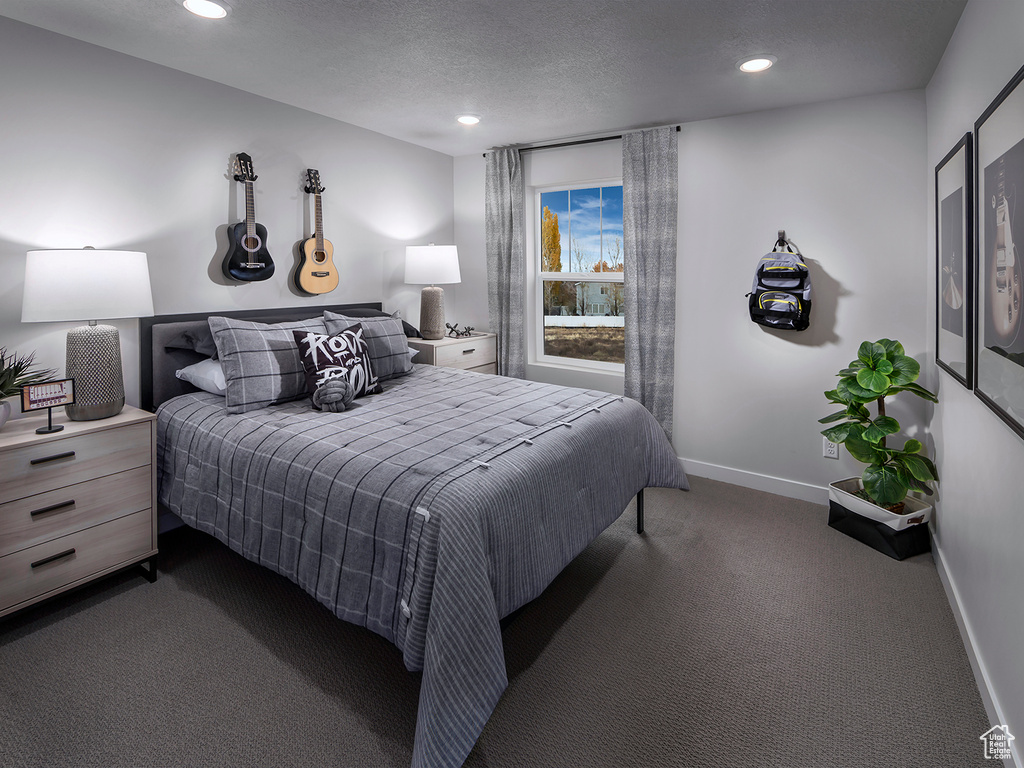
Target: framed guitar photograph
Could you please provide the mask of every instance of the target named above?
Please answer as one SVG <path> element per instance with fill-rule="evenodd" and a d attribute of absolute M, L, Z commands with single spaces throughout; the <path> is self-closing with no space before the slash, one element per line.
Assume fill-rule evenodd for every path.
<path fill-rule="evenodd" d="M 935 168 L 936 253 L 936 363 L 969 390 L 973 387 L 973 286 L 974 260 L 972 177 L 973 169 L 972 134 L 967 132 Z"/>
<path fill-rule="evenodd" d="M 1020 244 L 1024 245 L 1024 162 L 1024 71 L 1022 67 L 975 123 L 977 263 L 976 278 L 977 306 L 975 376 L 975 393 L 1020 436 L 1024 438 L 1024 331 L 1021 319 L 1022 271 Z"/>

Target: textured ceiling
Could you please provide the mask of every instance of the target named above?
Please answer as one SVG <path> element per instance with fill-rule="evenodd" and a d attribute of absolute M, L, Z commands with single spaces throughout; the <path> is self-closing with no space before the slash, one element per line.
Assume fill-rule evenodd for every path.
<path fill-rule="evenodd" d="M 504 145 L 535 143 L 847 97 L 925 87 L 963 10 L 966 0 L 483 0 L 228 0 L 233 10 L 224 21 L 205 21 L 188 14 L 176 0 L 1 0 L 2 15 L 456 156 Z M 776 54 L 779 63 L 768 72 L 748 76 L 735 69 L 737 60 L 758 53 Z M 454 118 L 465 111 L 482 116 L 476 127 L 459 126 Z"/>

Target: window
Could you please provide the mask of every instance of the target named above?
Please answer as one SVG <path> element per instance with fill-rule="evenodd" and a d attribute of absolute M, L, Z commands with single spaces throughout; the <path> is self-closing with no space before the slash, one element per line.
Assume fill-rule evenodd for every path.
<path fill-rule="evenodd" d="M 567 358 L 577 361 L 622 365 L 624 361 L 624 326 L 622 185 L 540 191 L 538 195 L 540 246 L 537 250 L 540 259 L 537 288 L 543 338 L 539 346 L 539 358 Z"/>

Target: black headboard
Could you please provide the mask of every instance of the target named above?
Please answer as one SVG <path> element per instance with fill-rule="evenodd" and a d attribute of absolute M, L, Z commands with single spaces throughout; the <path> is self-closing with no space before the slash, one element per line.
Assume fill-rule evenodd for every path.
<path fill-rule="evenodd" d="M 267 323 L 273 323 L 317 317 L 327 310 L 340 313 L 357 308 L 382 310 L 381 302 L 363 302 L 325 306 L 302 306 L 267 309 L 251 309 L 154 316 L 140 319 L 140 405 L 144 410 L 155 411 L 160 404 L 172 397 L 197 390 L 192 385 L 176 378 L 175 371 L 203 359 L 203 354 L 176 344 L 175 340 L 190 333 L 208 331 L 208 317 L 214 315 Z"/>

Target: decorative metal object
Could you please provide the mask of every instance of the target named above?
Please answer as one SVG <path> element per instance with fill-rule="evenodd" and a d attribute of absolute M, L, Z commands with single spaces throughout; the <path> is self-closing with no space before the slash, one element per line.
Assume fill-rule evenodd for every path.
<path fill-rule="evenodd" d="M 447 332 L 447 336 L 455 338 L 467 337 L 471 336 L 474 329 L 472 326 L 466 326 L 464 329 L 460 330 L 457 323 L 453 324 L 449 323 L 445 323 L 448 330 Z"/>

